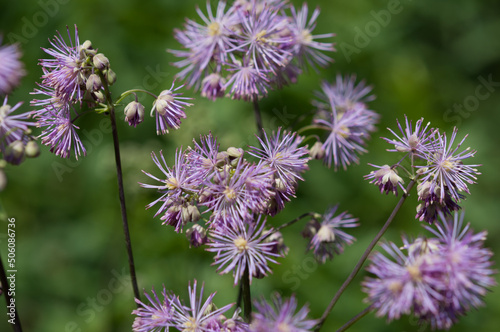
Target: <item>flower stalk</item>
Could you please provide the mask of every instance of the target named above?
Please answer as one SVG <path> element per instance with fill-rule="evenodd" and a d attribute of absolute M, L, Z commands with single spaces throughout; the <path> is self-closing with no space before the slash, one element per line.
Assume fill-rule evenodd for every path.
<path fill-rule="evenodd" d="M 129 229 L 128 222 L 125 199 L 123 181 L 123 174 L 122 170 L 118 136 L 115 114 L 115 110 L 107 82 L 101 71 L 99 71 L 100 78 L 103 83 L 103 86 L 109 111 L 112 130 L 113 142 L 118 185 L 119 196 L 123 228 L 125 239 L 125 244 L 128 256 L 128 261 L 131 278 L 132 286 L 135 298 L 140 299 L 140 295 L 136 275 Z"/>
<path fill-rule="evenodd" d="M 325 310 L 323 314 L 315 328 L 315 332 L 319 331 L 334 307 L 340 297 L 356 276 L 359 271 L 375 246 L 386 231 L 399 211 L 409 194 L 408 194 L 411 190 L 415 184 L 417 179 L 411 180 L 402 196 L 393 210 L 391 214 L 383 226 L 368 246 L 352 271 L 338 290 Z"/>

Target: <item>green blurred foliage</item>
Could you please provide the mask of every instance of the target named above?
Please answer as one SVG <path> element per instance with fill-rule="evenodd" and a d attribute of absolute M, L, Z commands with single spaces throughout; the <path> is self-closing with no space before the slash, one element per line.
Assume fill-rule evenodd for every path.
<path fill-rule="evenodd" d="M 355 73 L 373 86 L 377 98 L 370 106 L 381 114 L 379 129 L 369 144 L 369 153 L 347 171 L 333 172 L 313 160 L 295 199 L 272 222 L 277 225 L 310 210 L 321 212 L 339 201 L 341 210 L 348 210 L 362 222 L 352 233 L 359 239 L 343 255 L 319 267 L 305 251 L 306 242 L 300 236 L 302 225 L 297 224 L 283 232 L 291 251 L 266 279 L 253 281 L 253 296 L 269 295 L 273 290 L 288 295 L 296 292 L 300 304 L 309 303 L 312 317 L 319 317 L 333 295 L 397 202 L 395 197 L 382 195 L 361 177 L 370 171 L 368 162 L 379 164 L 396 162 L 398 157 L 385 152 L 388 147 L 379 137 L 388 135 L 387 127 L 395 128 L 395 120 L 406 114 L 414 121 L 422 117 L 449 133 L 456 124 L 460 138 L 469 133 L 466 145 L 478 150 L 474 162 L 483 164 L 477 185 L 471 185 L 471 194 L 463 205 L 474 230 L 488 229 L 488 244 L 496 254 L 500 252 L 498 214 L 499 170 L 498 135 L 500 95 L 498 82 L 481 101 L 475 95 L 482 78 L 500 82 L 499 2 L 493 0 L 475 1 L 372 1 L 310 0 L 309 7 L 321 6 L 316 33 L 336 32 L 335 64 L 317 73 L 311 71 L 302 75 L 297 84 L 271 93 L 261 104 L 265 126 L 271 129 L 291 125 L 294 119 L 311 111 L 310 99 L 322 80 L 333 81 L 337 73 Z M 16 302 L 26 331 L 130 331 L 132 322 L 133 298 L 127 279 L 116 277 L 128 271 L 120 217 L 111 135 L 97 130 L 104 120 L 95 114 L 81 119 L 77 125 L 88 131 L 88 157 L 63 161 L 43 147 L 41 156 L 16 167 L 7 167 L 8 188 L 0 194 L 7 216 L 16 218 L 17 261 Z M 81 41 L 88 39 L 109 58 L 119 81 L 111 88 L 115 96 L 132 87 L 146 87 L 157 93 L 169 87 L 177 70 L 169 64 L 175 60 L 165 49 L 180 47 L 173 37 L 173 29 L 182 27 L 185 17 L 196 19 L 195 6 L 205 7 L 205 1 L 193 0 L 117 1 L 75 0 L 5 1 L 0 6 L 0 29 L 6 43 L 15 38 L 21 42 L 28 74 L 9 102 L 25 101 L 23 109 L 28 112 L 30 95 L 41 75 L 38 59 L 46 57 L 40 47 L 49 47 L 48 39 L 58 30 L 64 35 L 66 25 L 78 25 Z M 219 138 L 222 147 L 247 145 L 255 142 L 253 113 L 249 104 L 232 100 L 206 101 L 195 92 L 184 89 L 186 95 L 196 98 L 181 129 L 164 136 L 156 136 L 153 119 L 149 119 L 135 129 L 127 126 L 120 112 L 119 127 L 131 234 L 140 288 L 160 290 L 163 284 L 185 298 L 189 280 L 205 281 L 207 292 L 219 291 L 214 300 L 219 306 L 235 300 L 237 292 L 230 276 L 219 276 L 211 265 L 213 257 L 201 249 L 189 249 L 184 234 L 177 234 L 152 217 L 155 211 L 143 209 L 157 194 L 139 187 L 138 182 L 149 180 L 140 170 L 156 171 L 149 153 L 162 150 L 170 161 L 177 147 L 191 144 L 192 139 L 210 131 Z M 496 287 L 486 298 L 486 306 L 462 319 L 451 331 L 496 331 L 499 323 L 500 297 Z M 365 272 L 361 272 L 330 316 L 323 330 L 334 330 L 365 307 L 359 285 Z M 387 325 L 385 320 L 370 314 L 352 327 L 350 331 L 425 331 L 407 316 Z M 412 194 L 384 238 L 398 241 L 401 233 L 421 234 L 423 230 L 414 218 L 416 202 Z M 0 307 L 0 331 L 8 331 L 4 305 Z M 0 252 L 6 258 L 6 244 L 2 236 Z M 6 222 L 0 222 L 0 235 L 6 234 Z M 380 11 L 394 9 L 393 14 L 383 16 Z M 143 97 L 146 108 L 153 101 Z M 68 172 L 57 172 L 63 165 Z M 465 104 L 460 112 L 456 106 Z"/>

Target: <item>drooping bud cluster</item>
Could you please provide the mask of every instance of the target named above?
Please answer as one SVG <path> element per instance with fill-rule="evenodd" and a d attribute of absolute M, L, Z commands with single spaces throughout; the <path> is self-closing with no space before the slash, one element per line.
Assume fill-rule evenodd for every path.
<path fill-rule="evenodd" d="M 260 0 L 236 1 L 226 11 L 226 2 L 221 0 L 218 4 L 215 14 L 207 1 L 207 16 L 198 10 L 202 24 L 188 19 L 183 30 L 175 30 L 175 37 L 183 46 L 184 50 L 169 50 L 172 54 L 183 59 L 173 64 L 183 70 L 176 76 L 187 80 L 188 86 L 201 87 L 203 96 L 213 100 L 224 96 L 227 91 L 232 98 L 252 101 L 266 95 L 269 88 L 280 88 L 284 85 L 296 82 L 298 76 L 308 62 L 313 68 L 325 66 L 333 60 L 321 51 L 334 51 L 333 43 L 319 42 L 318 39 L 331 38 L 335 34 L 312 35 L 320 9 L 315 9 L 308 20 L 308 8 L 305 4 L 298 10 L 282 1 L 264 1 Z"/>
<path fill-rule="evenodd" d="M 37 108 L 31 115 L 37 120 L 37 126 L 42 128 L 42 143 L 50 147 L 52 152 L 64 158 L 69 158 L 72 149 L 76 156 L 85 155 L 86 151 L 77 133 L 78 127 L 73 124 L 73 116 L 78 117 L 79 115 L 73 107 L 80 106 L 85 102 L 89 108 L 95 107 L 100 103 L 105 103 L 106 99 L 102 84 L 111 85 L 116 81 L 116 76 L 109 66 L 109 60 L 101 53 L 92 47 L 92 43 L 88 40 L 82 43 L 79 42 L 78 30 L 75 24 L 74 40 L 72 40 L 69 28 L 67 28 L 69 44 L 65 40 L 60 33 L 50 42 L 53 48 L 41 48 L 53 58 L 39 60 L 43 70 L 42 81 L 32 94 L 41 95 L 46 99 L 35 99 L 30 103 Z"/>
<path fill-rule="evenodd" d="M 413 128 L 411 122 L 405 117 L 406 128 L 404 130 L 398 121 L 399 135 L 389 128 L 395 139 L 383 138 L 389 143 L 394 145 L 394 149 L 387 150 L 393 152 L 405 153 L 404 157 L 396 164 L 392 166 L 385 165 L 381 166 L 371 165 L 379 169 L 365 176 L 365 180 L 370 178 L 372 183 L 380 187 L 381 192 L 392 192 L 397 195 L 397 187 L 404 189 L 402 185 L 403 179 L 397 174 L 397 169 L 404 160 L 409 160 L 414 173 L 409 175 L 413 179 L 417 178 L 417 186 L 418 200 L 422 202 L 417 207 L 416 218 L 431 224 L 438 218 L 439 212 L 450 216 L 452 212 L 460 209 L 459 202 L 465 198 L 464 193 L 470 193 L 467 184 L 473 184 L 480 173 L 476 170 L 477 165 L 466 165 L 463 160 L 473 157 L 476 151 L 467 148 L 460 152 L 458 152 L 467 135 L 454 147 L 457 131 L 456 127 L 448 141 L 446 133 L 440 133 L 437 129 L 429 128 L 429 124 L 422 126 L 423 119 L 418 120 Z"/>

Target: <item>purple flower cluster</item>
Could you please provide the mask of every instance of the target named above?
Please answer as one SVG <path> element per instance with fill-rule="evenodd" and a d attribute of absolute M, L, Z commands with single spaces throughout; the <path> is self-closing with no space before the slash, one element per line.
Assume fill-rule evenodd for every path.
<path fill-rule="evenodd" d="M 395 139 L 383 138 L 389 143 L 394 145 L 394 149 L 387 150 L 393 152 L 402 152 L 406 155 L 396 164 L 392 166 L 385 165 L 381 166 L 371 165 L 379 169 L 364 176 L 380 188 L 381 192 L 392 192 L 397 195 L 397 187 L 402 187 L 403 180 L 398 174 L 396 170 L 404 159 L 409 159 L 418 179 L 418 184 L 417 188 L 418 198 L 422 203 L 417 207 L 417 218 L 421 221 L 425 221 L 431 224 L 437 219 L 440 212 L 449 215 L 461 207 L 457 204 L 465 197 L 463 193 L 469 193 L 468 184 L 473 184 L 480 173 L 476 170 L 477 164 L 467 165 L 465 160 L 474 156 L 476 152 L 470 148 L 460 149 L 467 135 L 455 146 L 457 132 L 456 127 L 448 140 L 446 133 L 440 133 L 437 129 L 429 128 L 429 124 L 423 126 L 423 119 L 418 120 L 413 128 L 412 123 L 405 117 L 405 129 L 398 121 L 398 126 L 401 136 L 389 128 Z"/>
<path fill-rule="evenodd" d="M 318 262 L 325 263 L 327 259 L 333 259 L 334 255 L 340 255 L 343 251 L 345 246 L 351 244 L 356 240 L 353 236 L 343 231 L 342 228 L 351 228 L 359 226 L 358 219 L 353 217 L 345 211 L 334 217 L 334 215 L 338 207 L 338 205 L 328 209 L 322 217 L 321 215 L 321 222 L 314 218 L 307 225 L 303 232 L 303 236 L 310 239 L 309 250 L 313 251 L 314 256 Z"/>
<path fill-rule="evenodd" d="M 455 213 L 453 220 L 446 219 L 445 215 L 440 213 L 441 223 L 435 225 L 436 229 L 426 226 L 436 237 L 428 238 L 418 238 L 413 241 L 403 237 L 404 246 L 400 249 L 393 242 L 381 245 L 391 258 L 377 252 L 371 257 L 372 263 L 367 269 L 375 277 L 367 277 L 363 283 L 363 289 L 368 295 L 366 301 L 372 304 L 377 311 L 377 316 L 387 316 L 388 320 L 398 319 L 402 314 L 414 314 L 422 323 L 429 322 L 434 329 L 449 329 L 465 312 L 483 305 L 482 299 L 488 290 L 496 284 L 492 275 L 497 272 L 492 270 L 491 251 L 483 247 L 487 232 L 474 233 L 468 225 L 463 225 L 464 215 Z M 406 250 L 406 254 L 402 250 Z"/>
<path fill-rule="evenodd" d="M 341 165 L 344 170 L 352 163 L 359 163 L 358 155 L 366 152 L 365 146 L 366 142 L 370 137 L 370 133 L 374 131 L 379 117 L 377 113 L 367 108 L 366 102 L 375 99 L 370 93 L 372 87 L 366 86 L 363 82 L 356 84 L 356 76 L 344 77 L 338 75 L 334 84 L 323 82 L 321 92 L 317 93 L 319 100 L 315 101 L 316 111 L 311 128 L 326 131 L 328 135 L 322 142 L 318 142 L 311 150 L 311 156 L 317 159 L 323 159 L 324 163 L 329 167 L 333 166 L 336 171 Z"/>
<path fill-rule="evenodd" d="M 203 299 L 204 285 L 202 285 L 199 294 L 197 292 L 197 283 L 195 279 L 192 288 L 190 284 L 188 288 L 189 294 L 189 302 L 187 305 L 174 294 L 163 289 L 162 296 L 159 298 L 153 288 L 152 293 L 151 297 L 148 293 L 144 293 L 149 302 L 148 304 L 136 299 L 140 307 L 131 313 L 136 316 L 132 327 L 133 331 L 139 332 L 158 331 L 168 331 L 171 326 L 179 331 L 208 332 L 216 332 L 220 331 L 237 332 L 241 332 L 248 331 L 248 325 L 245 323 L 236 315 L 230 318 L 226 318 L 223 314 L 231 308 L 233 304 L 229 304 L 221 308 L 216 309 L 213 303 L 214 293 L 210 294 L 204 302 Z"/>
<path fill-rule="evenodd" d="M 11 93 L 13 89 L 17 87 L 20 83 L 21 78 L 26 74 L 23 63 L 19 60 L 22 54 L 17 44 L 9 45 L 1 45 L 2 40 L 2 36 L 0 36 L 0 96 L 5 96 Z"/>
<path fill-rule="evenodd" d="M 255 301 L 256 312 L 253 314 L 253 318 L 248 331 L 253 332 L 283 331 L 304 332 L 312 331 L 315 326 L 318 322 L 317 320 L 311 320 L 307 317 L 309 310 L 306 304 L 296 313 L 297 305 L 297 301 L 293 295 L 287 300 L 282 299 L 278 292 L 272 295 L 271 304 L 264 300 Z"/>
<path fill-rule="evenodd" d="M 207 251 L 216 252 L 215 261 L 221 273 L 234 272 L 235 284 L 241 279 L 246 268 L 250 278 L 261 277 L 270 272 L 268 262 L 277 263 L 274 259 L 286 251 L 272 230 L 265 230 L 266 222 L 265 215 L 274 215 L 284 208 L 284 202 L 294 196 L 298 180 L 302 180 L 301 173 L 307 170 L 308 154 L 307 148 L 299 146 L 303 138 L 280 129 L 275 133 L 265 136 L 265 140 L 260 139 L 261 148 L 251 147 L 248 154 L 257 158 L 257 162 L 247 161 L 245 150 L 233 147 L 221 152 L 217 140 L 210 134 L 203 137 L 190 148 L 176 151 L 175 163 L 169 168 L 161 152 L 159 158 L 153 153 L 153 160 L 163 174 L 160 178 L 146 172 L 144 173 L 160 184 L 140 184 L 144 187 L 155 189 L 161 193 L 160 197 L 147 206 L 161 205 L 155 215 L 160 215 L 164 223 L 175 227 L 176 232 L 181 232 L 188 223 L 196 223 L 206 215 L 206 229 L 201 225 L 195 224 L 186 232 L 192 246 L 208 245 Z"/>
<path fill-rule="evenodd" d="M 313 35 L 320 9 L 315 9 L 308 20 L 308 8 L 305 4 L 298 10 L 284 1 L 240 0 L 234 2 L 232 6 L 226 9 L 226 2 L 220 0 L 214 14 L 207 0 L 207 16 L 198 7 L 197 11 L 202 23 L 188 19 L 183 30 L 175 30 L 175 38 L 183 45 L 183 50 L 168 50 L 175 56 L 182 59 L 173 64 L 182 69 L 177 76 L 187 80 L 188 86 L 201 87 L 202 95 L 213 100 L 224 96 L 227 91 L 233 98 L 251 101 L 266 95 L 269 88 L 282 86 L 295 81 L 307 62 L 313 67 L 326 65 L 333 60 L 321 52 L 324 51 L 335 51 L 332 43 L 319 42 L 318 39 L 334 37 L 333 33 Z"/>

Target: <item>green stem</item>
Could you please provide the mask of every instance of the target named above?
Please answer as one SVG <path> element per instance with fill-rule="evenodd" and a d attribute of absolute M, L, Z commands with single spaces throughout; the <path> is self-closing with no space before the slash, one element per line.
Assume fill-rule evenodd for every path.
<path fill-rule="evenodd" d="M 336 293 L 327 307 L 315 328 L 315 332 L 319 331 L 322 326 L 330 313 L 333 309 L 338 300 L 345 290 L 353 280 L 359 271 L 373 249 L 388 228 L 403 204 L 408 196 L 408 194 L 415 184 L 417 179 L 411 180 L 406 189 L 406 193 L 403 193 L 399 201 L 384 225 L 375 237 L 370 243 L 366 249 L 356 265 L 350 274 Z"/>
<path fill-rule="evenodd" d="M 111 123 L 114 148 L 119 194 L 120 203 L 123 228 L 130 272 L 132 285 L 135 297 L 140 300 L 140 295 L 136 275 L 129 229 L 125 201 L 123 178 L 119 145 L 118 135 L 115 116 L 115 110 L 107 82 L 103 74 L 99 70 L 99 75 L 102 81 L 108 106 Z"/>
<path fill-rule="evenodd" d="M 340 328 L 335 332 L 342 332 L 346 330 L 362 318 L 366 315 L 373 310 L 373 306 L 370 305 L 347 322 Z"/>
<path fill-rule="evenodd" d="M 157 99 L 159 97 L 154 94 L 146 90 L 140 89 L 130 89 L 132 90 L 128 90 L 122 93 L 119 98 L 115 103 L 118 104 L 129 95 L 134 93 L 136 92 L 140 92 L 148 94 L 154 98 L 155 99 Z"/>
<path fill-rule="evenodd" d="M 321 129 L 329 131 L 332 129 L 326 126 L 322 126 L 315 124 L 312 125 L 309 125 L 301 128 L 296 132 L 299 134 L 303 133 L 304 131 L 316 129 Z"/>

